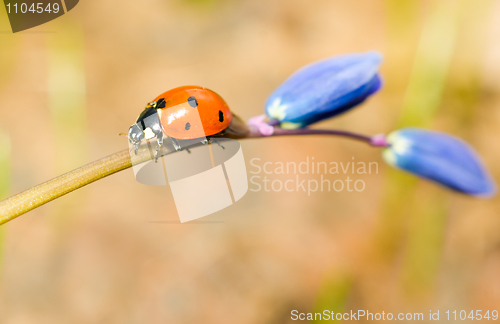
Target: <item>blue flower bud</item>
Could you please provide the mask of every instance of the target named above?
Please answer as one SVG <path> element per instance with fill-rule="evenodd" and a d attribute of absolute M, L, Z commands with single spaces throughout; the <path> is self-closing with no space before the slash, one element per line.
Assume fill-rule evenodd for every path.
<path fill-rule="evenodd" d="M 475 151 L 465 142 L 455 137 L 444 133 L 415 128 L 406 128 L 391 133 L 387 139 L 391 146 L 385 149 L 383 153 L 384 160 L 391 165 L 410 172 L 418 176 L 429 179 L 457 191 L 476 196 L 489 197 L 496 193 L 496 185 Z"/>
<path fill-rule="evenodd" d="M 268 116 L 281 122 L 281 127 L 291 129 L 303 127 L 321 120 L 335 116 L 348 110 L 364 101 L 367 97 L 381 89 L 381 81 L 378 70 L 382 60 L 381 53 L 371 51 L 366 53 L 344 55 L 326 59 L 308 65 L 300 69 L 293 74 L 270 95 L 265 104 L 265 111 Z"/>

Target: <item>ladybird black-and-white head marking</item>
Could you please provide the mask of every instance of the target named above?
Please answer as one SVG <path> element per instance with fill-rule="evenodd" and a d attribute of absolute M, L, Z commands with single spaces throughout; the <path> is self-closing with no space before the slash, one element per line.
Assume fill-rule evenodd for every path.
<path fill-rule="evenodd" d="M 148 140 L 156 137 L 162 143 L 163 134 L 160 122 L 157 111 L 158 107 L 161 106 L 165 107 L 165 100 L 163 99 L 157 100 L 159 101 L 149 103 L 142 113 L 139 116 L 135 124 L 130 127 L 128 134 L 129 141 L 135 148 L 135 154 L 137 154 L 137 151 L 140 144 L 144 139 Z"/>

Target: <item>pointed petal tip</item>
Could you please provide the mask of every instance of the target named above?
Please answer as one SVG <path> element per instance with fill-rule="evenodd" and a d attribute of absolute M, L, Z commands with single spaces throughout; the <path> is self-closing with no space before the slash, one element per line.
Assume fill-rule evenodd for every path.
<path fill-rule="evenodd" d="M 378 51 L 372 50 L 364 53 L 366 59 L 369 59 L 376 63 L 381 64 L 383 61 L 383 55 Z"/>
<path fill-rule="evenodd" d="M 490 199 L 496 196 L 497 192 L 497 187 L 495 183 L 492 178 L 489 178 L 488 184 L 485 185 L 485 189 L 479 192 L 475 193 L 471 193 L 470 195 L 481 199 Z"/>

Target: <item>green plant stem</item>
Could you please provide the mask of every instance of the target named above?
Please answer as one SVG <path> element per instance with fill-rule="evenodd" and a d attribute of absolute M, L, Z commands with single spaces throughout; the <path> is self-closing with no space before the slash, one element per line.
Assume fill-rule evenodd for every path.
<path fill-rule="evenodd" d="M 130 168 L 132 165 L 128 151 L 126 149 L 86 165 L 50 180 L 4 200 L 0 202 L 0 224 L 3 224 L 27 212 L 51 201 L 77 189 L 114 173 Z"/>
<path fill-rule="evenodd" d="M 128 148 L 81 167 L 13 196 L 0 202 L 0 225 L 12 220 L 21 215 L 36 208 L 73 191 L 93 182 L 118 172 L 133 167 Z M 273 135 L 269 136 L 264 136 L 258 132 L 255 128 L 251 127 L 249 133 L 245 138 L 262 138 L 278 136 L 317 135 L 322 135 L 341 136 L 365 142 L 374 145 L 371 141 L 372 137 L 349 132 L 334 130 L 301 129 L 293 130 L 287 130 L 276 127 Z M 149 160 L 153 158 L 150 154 L 143 153 L 134 159 L 134 163 L 141 163 Z M 161 155 L 166 155 L 176 152 L 171 145 L 165 144 L 162 148 Z"/>

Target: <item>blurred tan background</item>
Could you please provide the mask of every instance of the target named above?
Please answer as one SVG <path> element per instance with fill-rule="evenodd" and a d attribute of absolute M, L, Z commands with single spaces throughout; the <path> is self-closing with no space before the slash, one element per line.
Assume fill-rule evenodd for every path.
<path fill-rule="evenodd" d="M 289 323 L 291 310 L 302 312 L 368 309 L 373 312 L 425 312 L 431 310 L 493 310 L 500 305 L 500 199 L 478 200 L 451 192 L 385 166 L 378 150 L 345 139 L 309 137 L 247 140 L 241 142 L 249 171 L 251 158 L 260 158 L 262 162 L 304 161 L 308 156 L 326 162 L 378 161 L 380 174 L 353 176 L 366 182 L 364 192 L 319 192 L 309 196 L 302 192 L 249 192 L 240 202 L 203 219 L 206 223 L 174 224 L 178 217 L 169 188 L 139 185 L 130 169 L 108 177 L 35 210 L 0 228 L 0 323 Z M 102 1 L 82 0 L 74 10 L 59 19 L 24 32 L 11 34 L 5 10 L 0 10 L 0 199 L 127 147 L 126 138 L 117 135 L 127 131 L 147 102 L 168 89 L 187 84 L 201 85 L 216 90 L 236 113 L 246 119 L 262 113 L 266 97 L 294 70 L 315 60 L 344 53 L 378 50 L 386 57 L 381 72 L 386 83 L 383 90 L 354 111 L 314 126 L 354 130 L 367 134 L 386 133 L 406 125 L 434 128 L 463 138 L 477 149 L 498 183 L 500 176 L 498 141 L 500 131 L 500 1 L 397 1 L 200 0 Z M 270 174 L 269 179 L 288 178 Z"/>

